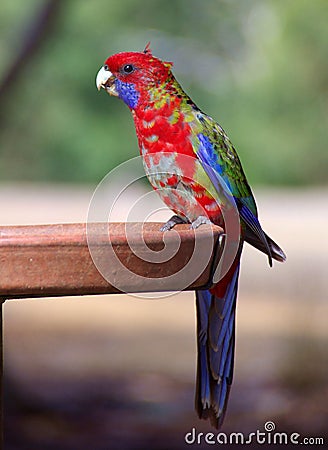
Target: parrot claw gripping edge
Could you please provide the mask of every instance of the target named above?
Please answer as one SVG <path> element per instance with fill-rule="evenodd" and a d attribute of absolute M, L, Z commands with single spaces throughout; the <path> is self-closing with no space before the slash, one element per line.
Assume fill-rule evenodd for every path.
<path fill-rule="evenodd" d="M 225 132 L 218 123 L 199 109 L 183 90 L 171 72 L 172 64 L 154 57 L 148 44 L 144 52 L 124 52 L 110 56 L 99 71 L 96 78 L 97 90 L 103 88 L 110 94 L 123 100 L 129 108 L 134 120 L 139 147 L 149 181 L 175 216 L 162 227 L 163 232 L 171 229 L 177 223 L 190 222 L 193 228 L 210 221 L 225 228 L 224 211 L 232 206 L 238 211 L 240 223 L 239 244 L 235 257 L 228 271 L 216 285 L 208 290 L 200 290 L 196 293 L 198 358 L 195 403 L 196 410 L 200 418 L 207 419 L 217 428 L 222 425 L 227 405 L 233 374 L 235 338 L 235 315 L 240 259 L 244 240 L 266 254 L 272 266 L 272 259 L 282 262 L 286 259 L 284 252 L 263 230 L 258 219 L 256 203 L 235 149 Z M 184 161 L 183 155 L 188 156 L 188 166 Z"/>

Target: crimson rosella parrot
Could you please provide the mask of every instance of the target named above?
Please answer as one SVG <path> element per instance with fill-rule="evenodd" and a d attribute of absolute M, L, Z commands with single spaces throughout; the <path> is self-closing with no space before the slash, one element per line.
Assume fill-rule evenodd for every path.
<path fill-rule="evenodd" d="M 212 223 L 225 227 L 223 211 L 232 207 L 238 212 L 239 225 L 237 250 L 228 270 L 213 288 L 196 291 L 198 359 L 195 406 L 200 418 L 209 419 L 214 427 L 219 428 L 223 421 L 233 376 L 235 337 L 235 312 L 240 260 L 243 242 L 247 242 L 267 255 L 271 267 L 273 259 L 283 262 L 286 258 L 283 251 L 262 229 L 258 219 L 256 203 L 237 154 L 230 140 L 219 124 L 200 110 L 183 90 L 171 71 L 172 63 L 163 61 L 153 56 L 148 44 L 143 52 L 125 52 L 111 55 L 97 73 L 96 84 L 99 91 L 102 87 L 110 94 L 123 100 L 129 108 L 133 117 L 141 155 L 149 181 L 175 215 L 161 228 L 165 232 L 179 223 L 190 223 L 193 229 L 204 223 Z"/>

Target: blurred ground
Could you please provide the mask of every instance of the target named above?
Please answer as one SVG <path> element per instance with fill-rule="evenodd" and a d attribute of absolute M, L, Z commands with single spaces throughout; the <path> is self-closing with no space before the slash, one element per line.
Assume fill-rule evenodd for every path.
<path fill-rule="evenodd" d="M 196 353 L 195 336 L 195 317 L 193 293 L 183 293 L 157 300 L 136 299 L 125 295 L 56 299 L 9 301 L 5 302 L 5 449 L 68 449 L 176 449 L 185 447 L 184 436 L 194 426 L 200 431 L 213 431 L 207 423 L 197 419 L 193 407 Z M 265 257 L 247 246 L 244 252 L 238 303 L 236 366 L 231 398 L 223 431 L 248 433 L 262 428 L 269 419 L 276 423 L 276 432 L 297 432 L 304 436 L 327 436 L 328 410 L 328 328 L 327 279 L 328 253 L 327 231 L 328 217 L 327 190 L 255 190 L 264 229 L 287 251 L 287 264 L 275 264 L 274 269 L 269 268 Z M 0 190 L 1 224 L 20 224 L 78 222 L 85 221 L 93 189 L 86 187 L 30 185 L 1 185 Z"/>

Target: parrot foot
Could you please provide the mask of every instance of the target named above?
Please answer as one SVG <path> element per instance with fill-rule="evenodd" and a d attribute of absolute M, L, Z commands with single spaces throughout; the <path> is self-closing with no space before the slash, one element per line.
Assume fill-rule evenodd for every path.
<path fill-rule="evenodd" d="M 187 222 L 187 220 L 182 218 L 182 217 L 175 215 L 173 215 L 160 229 L 160 231 L 164 232 L 169 230 L 173 228 L 174 226 L 178 224 L 182 224 Z"/>
<path fill-rule="evenodd" d="M 207 218 L 209 217 L 203 216 L 198 216 L 197 219 L 192 222 L 190 228 L 193 229 L 197 229 L 200 225 L 205 224 L 211 225 L 213 223 Z"/>

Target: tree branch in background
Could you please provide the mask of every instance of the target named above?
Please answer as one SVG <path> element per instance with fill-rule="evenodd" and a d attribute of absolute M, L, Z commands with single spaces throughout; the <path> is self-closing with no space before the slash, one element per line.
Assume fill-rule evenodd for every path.
<path fill-rule="evenodd" d="M 6 73 L 0 83 L 0 98 L 3 102 L 5 96 L 9 95 L 11 90 L 19 78 L 23 76 L 23 73 L 26 67 L 31 64 L 33 60 L 41 48 L 45 40 L 49 38 L 55 29 L 54 25 L 59 14 L 60 8 L 62 4 L 62 0 L 47 0 L 42 6 L 26 29 L 27 30 L 21 37 L 22 46 L 18 51 Z"/>

